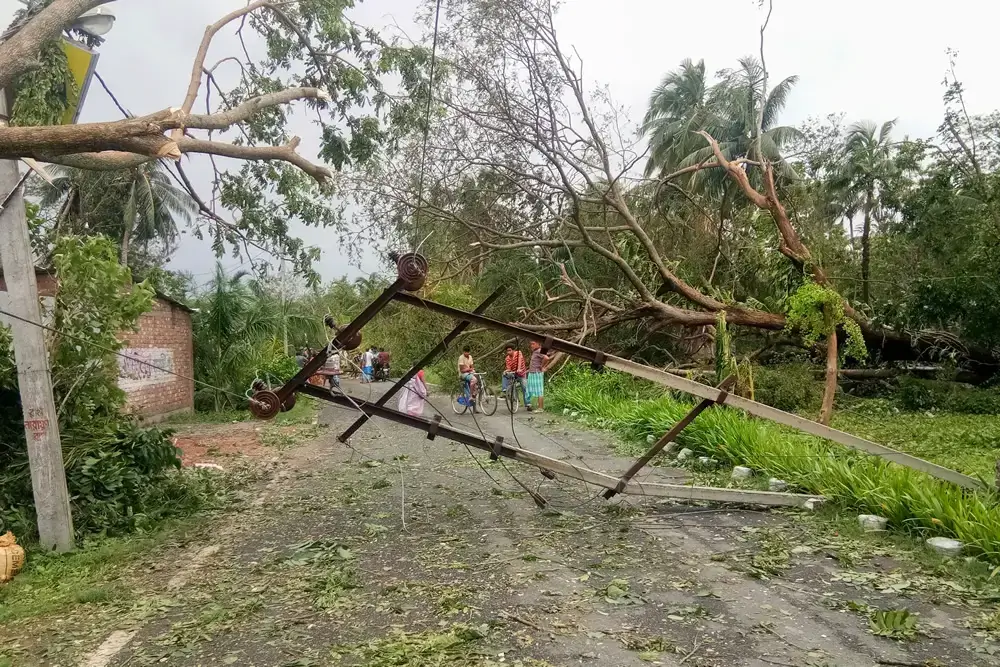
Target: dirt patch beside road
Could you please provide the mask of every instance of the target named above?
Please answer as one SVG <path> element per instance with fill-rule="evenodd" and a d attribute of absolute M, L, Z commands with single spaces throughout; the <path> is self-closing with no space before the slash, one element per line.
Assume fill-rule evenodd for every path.
<path fill-rule="evenodd" d="M 214 425 L 201 424 L 197 425 L 186 425 L 175 429 L 174 445 L 182 450 L 182 464 L 188 466 L 198 463 L 213 463 L 224 465 L 227 459 L 240 456 L 255 458 L 269 455 L 268 451 L 261 442 L 259 434 L 260 424 L 251 422 Z"/>

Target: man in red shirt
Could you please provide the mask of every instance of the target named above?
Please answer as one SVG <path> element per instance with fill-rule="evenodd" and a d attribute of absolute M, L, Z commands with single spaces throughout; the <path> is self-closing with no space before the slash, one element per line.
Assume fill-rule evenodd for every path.
<path fill-rule="evenodd" d="M 527 369 L 525 360 L 521 351 L 509 344 L 506 349 L 505 364 L 505 370 L 502 377 L 502 391 L 506 392 L 508 387 L 515 377 L 520 378 L 522 382 L 521 387 L 523 394 L 524 404 L 529 412 L 532 407 L 528 404 L 524 381 L 527 374 Z"/>

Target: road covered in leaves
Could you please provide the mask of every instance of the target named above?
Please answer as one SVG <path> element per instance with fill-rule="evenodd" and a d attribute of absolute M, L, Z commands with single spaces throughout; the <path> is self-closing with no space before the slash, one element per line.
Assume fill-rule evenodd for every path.
<path fill-rule="evenodd" d="M 581 483 L 545 479 L 534 469 L 471 455 L 463 447 L 385 422 L 368 423 L 345 448 L 334 439 L 357 413 L 327 406 L 319 417 L 326 427 L 315 440 L 287 449 L 237 510 L 210 521 L 109 573 L 90 590 L 115 589 L 119 593 L 80 595 L 70 604 L 26 618 L 0 618 L 6 660 L 13 665 L 364 665 L 368 667 L 634 665 L 870 667 L 876 665 L 994 665 L 1000 592 L 983 565 L 935 560 L 911 542 L 857 534 L 852 517 L 665 503 L 609 503 Z M 457 427 L 494 434 L 551 456 L 611 472 L 625 469 L 605 435 L 581 431 L 556 415 L 519 413 L 513 420 L 502 409 L 489 418 L 452 415 L 444 397 L 431 399 Z M 548 506 L 539 509 L 524 487 L 545 497 Z M 662 468 L 653 475 L 665 480 L 684 471 Z M 352 385 L 352 394 L 368 399 L 369 389 Z"/>

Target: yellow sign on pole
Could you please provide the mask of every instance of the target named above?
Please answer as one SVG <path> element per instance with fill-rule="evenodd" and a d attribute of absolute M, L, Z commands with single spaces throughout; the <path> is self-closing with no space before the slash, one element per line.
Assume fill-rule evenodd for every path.
<path fill-rule="evenodd" d="M 91 82 L 97 64 L 98 54 L 81 43 L 66 39 L 62 39 L 62 46 L 67 58 L 69 69 L 77 85 L 79 94 L 75 102 L 68 107 L 61 120 L 61 124 L 73 124 L 77 122 Z"/>

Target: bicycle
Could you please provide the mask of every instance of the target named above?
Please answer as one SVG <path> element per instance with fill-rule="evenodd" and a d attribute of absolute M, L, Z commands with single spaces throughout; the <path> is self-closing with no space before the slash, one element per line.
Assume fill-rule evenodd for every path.
<path fill-rule="evenodd" d="M 465 414 L 471 407 L 474 414 L 477 410 L 481 413 L 488 416 L 495 414 L 498 405 L 496 394 L 486 385 L 484 373 L 473 373 L 477 379 L 476 398 L 471 397 L 464 382 L 461 390 L 453 395 L 451 402 L 453 410 L 456 414 Z"/>
<path fill-rule="evenodd" d="M 524 380 L 515 373 L 506 370 L 503 375 L 508 378 L 507 386 L 503 393 L 508 410 L 512 415 L 518 411 L 521 401 L 525 395 L 525 389 Z"/>
<path fill-rule="evenodd" d="M 389 365 L 384 365 L 376 361 L 373 365 L 373 371 L 372 382 L 387 382 L 390 378 L 390 369 Z"/>

